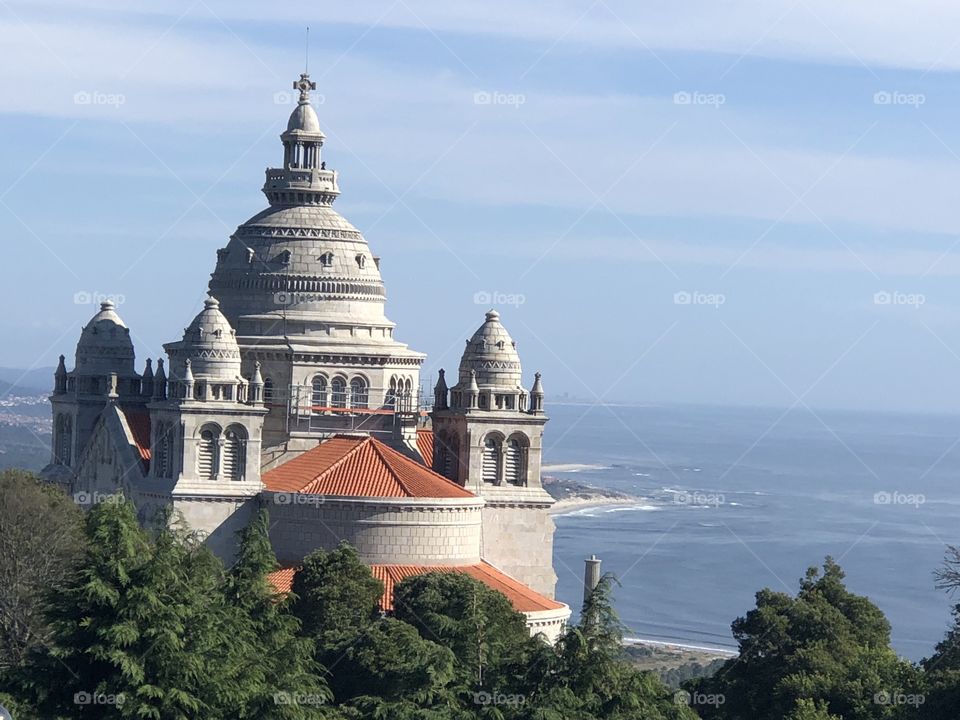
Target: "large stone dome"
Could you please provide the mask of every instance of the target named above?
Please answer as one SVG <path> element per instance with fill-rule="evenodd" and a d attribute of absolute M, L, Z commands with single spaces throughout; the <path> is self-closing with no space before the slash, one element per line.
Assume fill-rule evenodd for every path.
<path fill-rule="evenodd" d="M 486 313 L 485 321 L 467 342 L 459 367 L 459 383 L 463 388 L 471 384 L 471 371 L 475 372 L 476 382 L 480 389 L 500 389 L 506 391 L 515 391 L 521 388 L 522 372 L 520 358 L 516 348 L 516 344 L 500 321 L 500 316 L 497 311 L 491 310 Z"/>
<path fill-rule="evenodd" d="M 100 309 L 83 328 L 76 350 L 75 373 L 82 375 L 104 375 L 114 371 L 121 376 L 130 376 L 135 374 L 134 365 L 135 357 L 134 348 L 129 329 L 117 313 L 112 301 L 101 302 Z"/>
<path fill-rule="evenodd" d="M 386 295 L 378 264 L 362 234 L 329 205 L 303 205 L 299 206 L 274 206 L 256 215 L 238 227 L 226 248 L 219 253 L 217 266 L 210 283 L 210 290 L 221 299 L 224 312 L 242 334 L 279 334 L 291 320 L 311 325 L 349 322 L 392 327 L 384 313 Z M 244 316 L 259 321 L 260 331 L 252 331 L 243 320 Z"/>

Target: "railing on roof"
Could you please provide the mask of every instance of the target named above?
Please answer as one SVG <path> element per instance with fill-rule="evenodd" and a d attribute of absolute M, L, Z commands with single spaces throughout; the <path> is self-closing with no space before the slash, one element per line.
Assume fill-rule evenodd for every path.
<path fill-rule="evenodd" d="M 392 434 L 402 425 L 419 424 L 426 416 L 432 405 L 432 396 L 428 396 L 421 387 L 409 392 L 389 388 L 364 386 L 363 391 L 355 394 L 348 384 L 345 389 L 334 391 L 329 384 L 324 390 L 316 390 L 310 385 L 294 385 L 289 387 L 287 398 L 278 397 L 275 390 L 272 397 L 266 399 L 266 405 L 273 411 L 286 412 L 288 431 L 309 433 L 360 432 Z"/>

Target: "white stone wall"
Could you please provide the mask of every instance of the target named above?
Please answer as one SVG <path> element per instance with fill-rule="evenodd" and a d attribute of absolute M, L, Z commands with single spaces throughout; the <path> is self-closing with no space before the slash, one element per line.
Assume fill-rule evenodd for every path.
<path fill-rule="evenodd" d="M 509 575 L 549 598 L 554 598 L 557 577 L 553 567 L 553 537 L 555 529 L 553 520 L 546 508 L 512 504 L 501 504 L 487 497 L 487 505 L 483 510 L 483 534 L 482 553 L 485 560 Z"/>
<path fill-rule="evenodd" d="M 238 542 L 237 533 L 247 526 L 260 506 L 258 499 L 194 497 L 175 497 L 173 503 L 174 513 L 181 515 L 183 519 L 191 528 L 203 532 L 205 536 L 204 544 L 227 564 L 231 563 L 236 554 Z"/>
<path fill-rule="evenodd" d="M 471 498 L 448 500 L 418 500 L 403 498 L 337 498 L 290 493 L 266 493 L 265 497 L 271 517 L 271 541 L 280 562 L 298 562 L 315 549 L 333 549 L 344 539 L 356 548 L 364 562 L 371 564 L 472 564 L 481 561 L 481 516 L 482 500 Z"/>
<path fill-rule="evenodd" d="M 555 644 L 562 634 L 568 622 L 571 612 L 568 606 L 564 605 L 559 609 L 524 613 L 528 629 L 532 637 L 541 633 L 550 644 Z"/>

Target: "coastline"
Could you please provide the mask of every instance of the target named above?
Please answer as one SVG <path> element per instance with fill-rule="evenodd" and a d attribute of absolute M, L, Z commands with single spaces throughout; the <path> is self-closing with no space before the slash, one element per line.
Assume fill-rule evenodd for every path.
<path fill-rule="evenodd" d="M 549 511 L 551 515 L 563 514 L 573 510 L 584 510 L 592 507 L 615 506 L 630 507 L 642 504 L 641 498 L 624 495 L 620 497 L 606 496 L 587 496 L 565 497 L 556 501 Z"/>
<path fill-rule="evenodd" d="M 554 498 L 555 502 L 549 511 L 552 516 L 571 511 L 603 506 L 618 506 L 629 507 L 642 505 L 642 498 L 618 491 L 601 488 L 570 479 L 544 474 L 542 480 L 544 489 Z M 585 469 L 592 469 L 606 467 L 584 464 L 566 464 L 562 465 L 549 465 L 544 467 L 552 472 L 567 473 L 575 473 Z"/>

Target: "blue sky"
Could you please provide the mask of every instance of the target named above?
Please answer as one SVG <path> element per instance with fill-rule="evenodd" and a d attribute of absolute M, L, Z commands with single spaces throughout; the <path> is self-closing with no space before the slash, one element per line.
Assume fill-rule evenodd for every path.
<path fill-rule="evenodd" d="M 200 307 L 216 253 L 237 225 L 263 208 L 263 168 L 278 164 L 291 83 L 303 66 L 303 26 L 311 25 L 311 74 L 318 84 L 316 106 L 328 139 L 324 159 L 342 174 L 338 209 L 365 233 L 381 264 L 398 337 L 429 356 L 424 378 L 456 365 L 464 340 L 481 323 L 489 295 L 517 340 L 528 375 L 540 368 L 548 392 L 612 401 L 725 403 L 953 412 L 960 404 L 960 122 L 960 6 L 926 0 L 907 4 L 863 1 L 517 2 L 502 5 L 403 0 L 346 4 L 175 1 L 136 8 L 111 0 L 0 2 L 0 36 L 6 60 L 0 67 L 0 227 L 4 247 L 0 366 L 52 365 L 61 351 L 71 356 L 80 328 L 96 308 L 73 300 L 101 293 L 118 296 L 141 361 L 178 336 Z"/>

